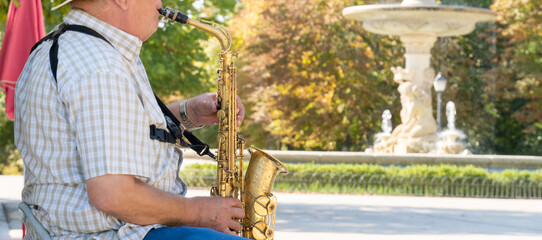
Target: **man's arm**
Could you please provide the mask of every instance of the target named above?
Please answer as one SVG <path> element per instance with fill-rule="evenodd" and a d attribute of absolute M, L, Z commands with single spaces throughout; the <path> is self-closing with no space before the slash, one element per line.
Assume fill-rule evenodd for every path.
<path fill-rule="evenodd" d="M 190 99 L 189 100 L 186 105 L 186 113 L 191 123 L 195 126 L 210 125 L 218 123 L 217 112 L 217 94 L 214 92 L 202 94 Z M 245 109 L 241 102 L 240 97 L 237 97 L 237 126 L 240 126 L 245 116 Z M 180 119 L 179 111 L 180 109 L 180 102 L 174 102 L 167 106 L 170 111 L 174 114 L 177 119 Z"/>
<path fill-rule="evenodd" d="M 137 179 L 131 175 L 103 175 L 87 180 L 87 190 L 90 202 L 98 209 L 121 220 L 139 225 L 160 224 L 171 226 L 191 226 L 208 227 L 226 233 L 232 233 L 229 229 L 239 231 L 243 228 L 235 219 L 241 219 L 245 216 L 241 203 L 238 199 L 217 197 L 201 197 L 189 198 L 165 192 L 151 186 Z"/>

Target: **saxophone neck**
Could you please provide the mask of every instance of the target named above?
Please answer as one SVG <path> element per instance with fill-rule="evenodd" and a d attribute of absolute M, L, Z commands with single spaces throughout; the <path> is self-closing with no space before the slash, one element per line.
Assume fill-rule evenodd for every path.
<path fill-rule="evenodd" d="M 177 10 L 169 8 L 164 9 L 162 8 L 157 11 L 167 19 L 174 22 L 179 22 L 183 24 L 187 24 L 202 30 L 210 34 L 219 40 L 223 51 L 229 51 L 231 47 L 231 37 L 224 26 L 208 21 L 203 20 L 199 21 L 197 20 L 191 19 L 186 15 Z"/>
<path fill-rule="evenodd" d="M 231 37 L 224 26 L 211 22 L 203 20 L 199 21 L 196 20 L 188 19 L 187 24 L 188 24 L 204 31 L 210 34 L 216 38 L 220 43 L 223 51 L 229 51 L 231 48 Z"/>

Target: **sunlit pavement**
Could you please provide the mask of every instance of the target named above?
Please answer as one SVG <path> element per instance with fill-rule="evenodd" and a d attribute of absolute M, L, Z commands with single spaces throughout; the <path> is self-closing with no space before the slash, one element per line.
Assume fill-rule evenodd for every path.
<path fill-rule="evenodd" d="M 490 199 L 468 198 L 412 197 L 319 194 L 306 194 L 278 192 L 276 195 L 278 199 L 275 239 L 381 239 L 485 239 L 489 240 L 512 239 L 542 239 L 542 200 Z M 4 209 L 0 213 L 0 239 L 20 238 L 21 231 L 19 222 L 12 220 L 18 217 L 14 208 L 20 199 L 20 190 L 23 184 L 23 176 L 0 176 L 0 200 Z M 208 196 L 209 192 L 205 189 L 191 189 L 187 196 Z M 11 219 L 11 224 L 6 220 Z"/>
<path fill-rule="evenodd" d="M 290 194 L 278 193 L 279 202 L 277 220 L 277 239 L 489 239 L 542 239 L 542 200 L 514 200 L 492 199 L 452 198 L 373 196 L 358 196 L 306 194 Z"/>
<path fill-rule="evenodd" d="M 276 239 L 433 239 L 542 239 L 542 200 L 479 199 L 473 198 L 408 197 L 352 195 L 306 194 L 279 193 L 275 193 L 278 199 L 278 207 L 276 219 Z M 208 195 L 208 190 L 194 190 L 189 192 L 189 196 Z"/>

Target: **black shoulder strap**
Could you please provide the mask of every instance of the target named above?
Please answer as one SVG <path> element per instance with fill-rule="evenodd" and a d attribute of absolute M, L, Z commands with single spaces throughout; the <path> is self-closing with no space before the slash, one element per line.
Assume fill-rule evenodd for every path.
<path fill-rule="evenodd" d="M 65 23 L 61 23 L 55 31 L 49 34 L 36 43 L 31 50 L 31 54 L 35 49 L 35 48 L 45 41 L 53 39 L 53 43 L 49 52 L 49 56 L 50 60 L 51 68 L 55 82 L 57 81 L 58 53 L 58 39 L 64 32 L 69 31 L 74 31 L 84 33 L 98 38 L 103 40 L 112 45 L 105 37 L 98 33 L 94 30 L 85 26 L 79 25 L 73 25 Z"/>
<path fill-rule="evenodd" d="M 169 132 L 163 135 L 171 134 L 171 133 L 175 134 L 175 138 L 180 140 L 180 144 L 185 147 L 189 147 L 195 151 L 199 156 L 207 155 L 215 160 L 216 158 L 212 152 L 211 152 L 208 144 L 203 142 L 199 139 L 191 132 L 188 130 L 183 130 L 185 131 L 180 130 L 178 126 L 182 125 L 178 120 L 171 112 L 163 102 L 155 95 L 156 100 L 162 111 L 165 116 L 167 125 Z M 155 125 L 151 125 L 151 128 Z M 151 139 L 152 137 L 152 131 L 151 133 Z"/>
<path fill-rule="evenodd" d="M 176 117 L 172 114 L 164 103 L 155 95 L 156 100 L 162 111 L 166 120 L 167 125 L 169 132 L 163 129 L 156 128 L 156 125 L 150 125 L 150 138 L 164 142 L 177 143 L 177 139 L 179 140 L 180 144 L 185 147 L 189 147 L 195 151 L 200 156 L 207 155 L 214 159 L 217 159 L 211 152 L 208 144 L 204 143 L 200 140 L 188 130 L 182 131 L 179 127 L 181 124 Z M 58 53 L 58 39 L 65 31 L 74 31 L 84 33 L 99 38 L 112 45 L 106 38 L 92 29 L 85 26 L 62 23 L 57 29 L 40 40 L 31 48 L 31 53 L 42 43 L 52 39 L 53 43 L 49 52 L 49 56 L 51 68 L 56 83 L 57 81 Z"/>

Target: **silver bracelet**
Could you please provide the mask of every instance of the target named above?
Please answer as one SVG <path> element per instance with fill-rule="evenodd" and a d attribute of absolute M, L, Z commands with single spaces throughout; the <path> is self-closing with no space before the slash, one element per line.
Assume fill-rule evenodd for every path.
<path fill-rule="evenodd" d="M 181 125 L 182 125 L 188 129 L 191 130 L 193 130 L 201 128 L 203 126 L 194 126 L 190 121 L 187 115 L 186 107 L 189 100 L 189 99 L 187 100 L 182 100 L 180 103 L 179 112 Z"/>

